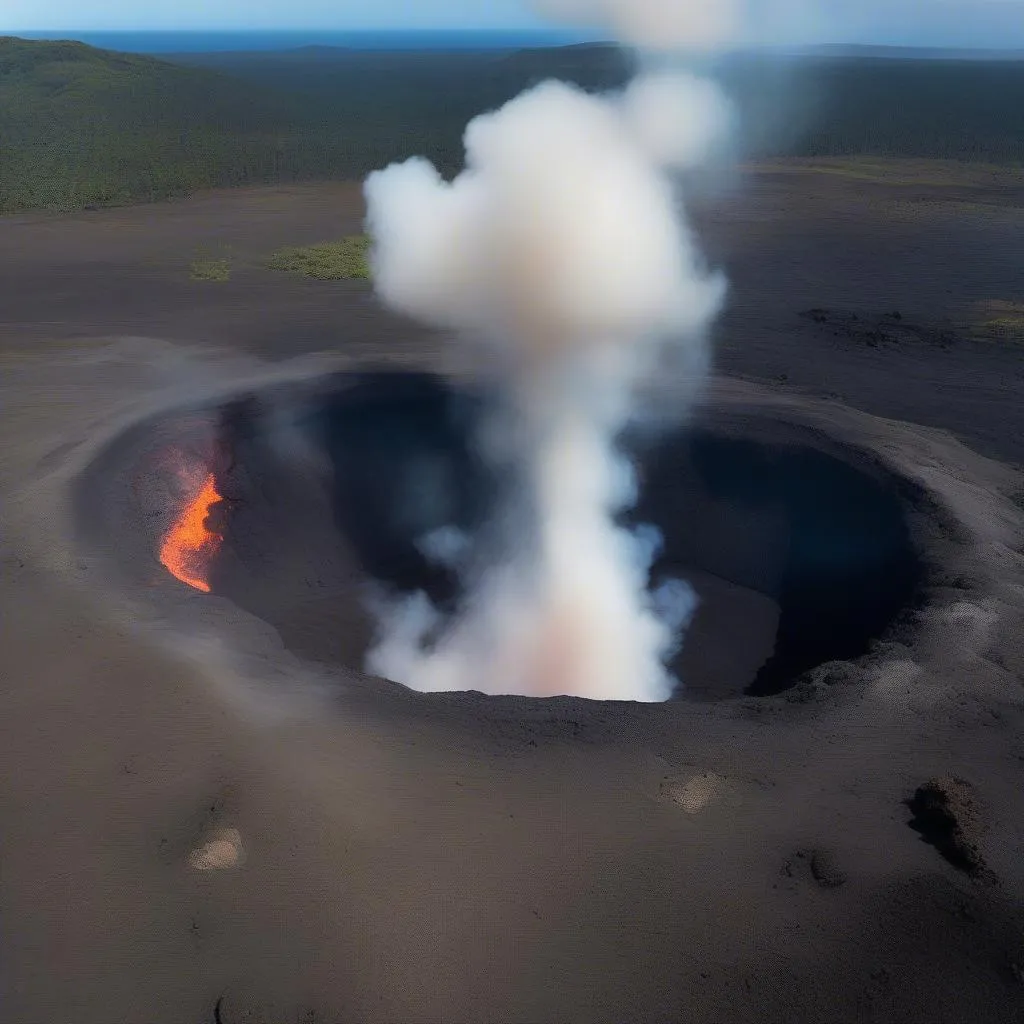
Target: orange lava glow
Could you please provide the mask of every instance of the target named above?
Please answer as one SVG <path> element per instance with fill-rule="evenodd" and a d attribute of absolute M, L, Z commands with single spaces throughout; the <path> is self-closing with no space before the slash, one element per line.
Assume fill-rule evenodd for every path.
<path fill-rule="evenodd" d="M 206 521 L 210 508 L 222 499 L 217 490 L 214 474 L 208 474 L 200 491 L 186 506 L 165 537 L 160 552 L 160 563 L 177 579 L 198 590 L 209 594 L 211 588 L 207 580 L 209 561 L 216 553 L 222 540 L 221 535 L 207 528 Z"/>

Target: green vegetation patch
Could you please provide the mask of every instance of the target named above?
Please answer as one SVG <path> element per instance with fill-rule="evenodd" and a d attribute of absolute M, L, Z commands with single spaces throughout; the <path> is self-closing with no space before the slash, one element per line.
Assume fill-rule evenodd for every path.
<path fill-rule="evenodd" d="M 369 258 L 370 239 L 364 235 L 346 237 L 338 242 L 329 242 L 303 247 L 290 247 L 275 252 L 267 264 L 269 268 L 298 274 L 318 280 L 335 280 L 370 279 Z"/>
<path fill-rule="evenodd" d="M 975 331 L 976 336 L 992 341 L 1024 344 L 1024 304 L 995 300 L 982 305 L 981 314 L 976 324 Z"/>
<path fill-rule="evenodd" d="M 230 260 L 225 258 L 200 258 L 193 261 L 190 266 L 190 278 L 195 281 L 218 282 L 227 282 L 230 278 L 232 269 Z"/>

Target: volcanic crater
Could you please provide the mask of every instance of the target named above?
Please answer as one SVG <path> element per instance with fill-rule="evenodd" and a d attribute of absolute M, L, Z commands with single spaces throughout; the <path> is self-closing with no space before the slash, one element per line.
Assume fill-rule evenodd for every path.
<path fill-rule="evenodd" d="M 213 405 L 167 413 L 132 427 L 109 445 L 79 481 L 78 505 L 86 538 L 112 556 L 122 575 L 172 593 L 222 597 L 272 627 L 292 654 L 321 665 L 361 671 L 377 625 L 371 609 L 375 595 L 426 592 L 444 613 L 455 614 L 462 594 L 459 578 L 423 542 L 455 529 L 479 550 L 487 547 L 506 488 L 516 487 L 514 467 L 498 472 L 479 456 L 478 433 L 492 403 L 486 391 L 423 372 L 346 372 L 248 390 Z M 667 431 L 635 430 L 622 441 L 637 469 L 640 499 L 624 518 L 630 525 L 653 524 L 663 537 L 650 580 L 684 579 L 694 587 L 700 602 L 672 671 L 681 682 L 673 698 L 706 702 L 785 693 L 818 666 L 864 657 L 876 641 L 911 628 L 915 609 L 924 604 L 932 570 L 923 536 L 939 511 L 921 486 L 886 466 L 878 455 L 771 411 L 706 401 L 688 425 Z"/>

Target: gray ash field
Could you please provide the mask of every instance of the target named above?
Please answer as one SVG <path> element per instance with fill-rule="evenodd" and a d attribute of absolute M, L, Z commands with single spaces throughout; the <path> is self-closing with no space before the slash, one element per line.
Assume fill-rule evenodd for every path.
<path fill-rule="evenodd" d="M 657 571 L 689 577 L 704 600 L 678 667 L 686 686 L 662 704 L 417 693 L 360 672 L 371 626 L 357 593 L 369 576 L 451 597 L 453 582 L 418 559 L 402 495 L 428 464 L 448 482 L 436 518 L 475 528 L 500 485 L 475 466 L 465 437 L 481 394 L 446 354 L 445 339 L 380 310 L 366 285 L 294 278 L 264 269 L 266 252 L 357 232 L 363 214 L 355 185 L 214 194 L 178 205 L 5 219 L 0 237 L 0 603 L 3 886 L 1 997 L 10 1022 L 549 1021 L 1018 1021 L 1024 1011 L 1024 477 L 1024 339 L 992 328 L 1023 304 L 1024 186 L 1006 171 L 992 183 L 945 165 L 879 165 L 871 172 L 780 164 L 754 171 L 737 194 L 706 200 L 698 214 L 713 260 L 729 266 L 734 291 L 715 338 L 716 376 L 688 428 L 629 440 L 642 471 L 638 518 L 660 524 L 667 542 Z M 182 462 L 215 478 L 210 522 L 223 536 L 204 594 L 173 579 L 157 556 L 177 508 L 171 484 Z M 188 279 L 197 248 L 230 245 L 234 271 L 224 284 Z M 651 396 L 671 405 L 670 383 Z"/>

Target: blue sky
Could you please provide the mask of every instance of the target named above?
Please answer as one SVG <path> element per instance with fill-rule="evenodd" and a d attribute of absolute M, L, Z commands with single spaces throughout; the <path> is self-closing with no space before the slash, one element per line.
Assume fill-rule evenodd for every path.
<path fill-rule="evenodd" d="M 440 28 L 518 28 L 542 26 L 531 14 L 526 0 L 148 0 L 0 0 L 0 30 L 21 28 L 25 30 L 67 27 L 110 30 L 172 29 L 178 31 L 193 29 L 261 29 Z"/>
<path fill-rule="evenodd" d="M 485 29 L 545 27 L 531 15 L 526 0 L 147 0 L 0 0 L 0 33 L 35 30 L 258 29 L 460 28 Z M 819 15 L 813 24 L 804 17 L 773 28 L 773 43 L 824 42 L 868 42 L 906 45 L 1024 47 L 1024 0 L 819 0 L 814 6 Z"/>

